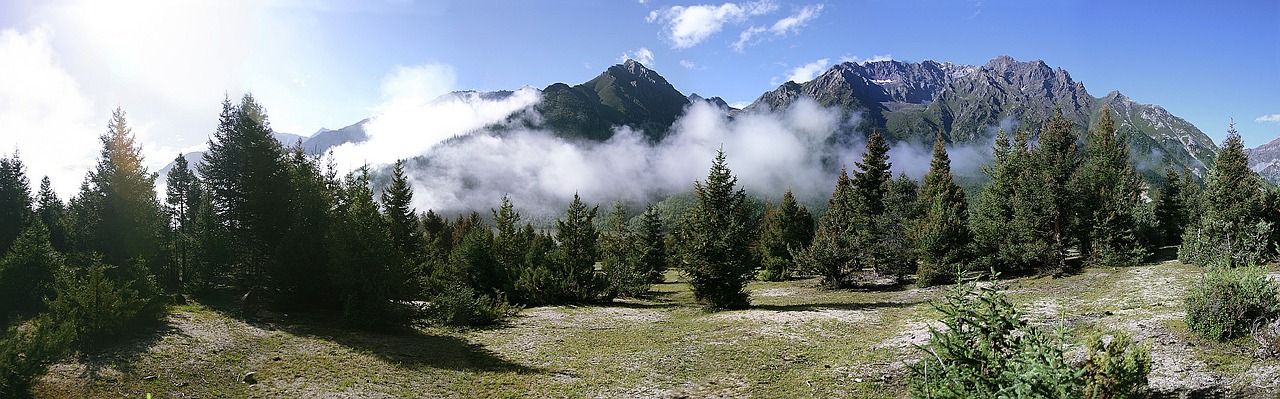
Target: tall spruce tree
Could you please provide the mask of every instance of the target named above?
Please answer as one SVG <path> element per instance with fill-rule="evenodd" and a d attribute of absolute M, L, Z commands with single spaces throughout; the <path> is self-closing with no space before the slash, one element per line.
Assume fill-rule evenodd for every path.
<path fill-rule="evenodd" d="M 189 167 L 188 163 L 184 156 L 180 155 L 175 158 L 173 167 L 168 174 L 166 180 L 166 196 L 165 201 L 170 219 L 170 227 L 173 231 L 172 238 L 173 262 L 169 273 L 166 277 L 170 285 L 177 287 L 183 286 L 188 279 L 194 254 L 192 248 L 198 244 L 192 243 L 195 239 L 194 232 L 196 221 L 196 209 L 199 205 L 200 197 L 200 183 L 197 177 Z"/>
<path fill-rule="evenodd" d="M 831 197 L 828 202 L 828 208 L 819 220 L 813 239 L 808 247 L 798 252 L 794 259 L 799 270 L 821 276 L 823 285 L 829 287 L 838 287 L 846 284 L 850 275 L 855 269 L 854 260 L 857 254 L 853 239 L 858 230 L 855 224 L 855 200 L 852 183 L 846 171 L 842 169 Z"/>
<path fill-rule="evenodd" d="M 650 283 L 660 283 L 664 281 L 668 260 L 666 242 L 666 232 L 660 215 L 655 206 L 650 205 L 641 216 L 641 226 L 636 236 L 637 242 L 638 264 L 648 272 Z"/>
<path fill-rule="evenodd" d="M 596 274 L 594 265 L 598 259 L 598 233 L 594 226 L 594 219 L 597 214 L 598 207 L 587 208 L 576 192 L 574 198 L 567 209 L 564 218 L 558 221 L 555 237 L 557 244 L 554 262 L 559 264 L 559 276 L 562 280 L 559 295 L 565 300 L 572 302 L 584 302 L 595 299 L 604 289 L 603 283 Z"/>
<path fill-rule="evenodd" d="M 234 278 L 242 289 L 265 288 L 272 285 L 267 281 L 267 271 L 276 266 L 275 255 L 282 231 L 286 231 L 288 203 L 288 178 L 283 161 L 283 148 L 273 137 L 265 111 L 251 94 L 246 94 L 237 105 L 224 98 L 218 127 L 209 142 L 209 149 L 198 169 L 204 178 L 212 200 L 213 208 L 220 222 L 226 226 L 233 241 L 239 248 L 240 259 L 234 261 Z"/>
<path fill-rule="evenodd" d="M 499 209 L 491 210 L 495 227 L 492 245 L 494 268 L 476 276 L 477 280 L 488 289 L 494 292 L 512 292 L 517 281 L 524 270 L 524 262 L 528 245 L 528 238 L 521 230 L 521 215 L 514 208 L 509 196 L 504 195 Z M 531 297 L 529 290 L 515 290 L 522 291 L 517 299 L 525 299 Z"/>
<path fill-rule="evenodd" d="M 336 209 L 335 193 L 339 191 L 336 173 L 331 165 L 323 171 L 318 157 L 309 155 L 298 145 L 285 151 L 281 161 L 287 183 L 284 191 L 288 203 L 281 221 L 284 225 L 271 258 L 275 261 L 264 271 L 281 305 L 297 308 L 320 307 L 337 304 L 332 293 L 337 288 L 331 278 L 331 260 L 327 252 L 328 246 L 324 238 L 335 222 L 331 211 Z"/>
<path fill-rule="evenodd" d="M 26 175 L 25 167 L 17 153 L 9 157 L 0 157 L 0 256 L 7 252 L 9 248 L 30 222 L 32 217 L 32 202 L 29 181 Z"/>
<path fill-rule="evenodd" d="M 676 232 L 676 258 L 679 266 L 688 277 L 696 298 L 714 309 L 741 309 L 749 305 L 748 294 L 743 290 L 755 271 L 751 253 L 752 233 L 751 210 L 747 207 L 745 191 L 736 188 L 737 180 L 727 166 L 724 151 L 719 150 L 705 182 L 695 182 L 695 192 L 697 200 L 694 205 L 682 219 L 680 228 Z"/>
<path fill-rule="evenodd" d="M 768 209 L 765 214 L 759 246 L 763 271 L 761 277 L 766 280 L 775 281 L 783 281 L 792 277 L 795 267 L 792 253 L 804 250 L 812 240 L 814 235 L 814 221 L 811 214 L 804 206 L 797 203 L 791 190 L 788 189 L 777 207 Z"/>
<path fill-rule="evenodd" d="M 410 261 L 414 263 L 421 262 L 424 255 L 424 240 L 420 228 L 421 224 L 416 215 L 416 210 L 412 208 L 413 190 L 405 173 L 403 160 L 397 160 L 394 166 L 391 181 L 381 194 L 381 200 L 385 217 L 397 248 Z"/>
<path fill-rule="evenodd" d="M 985 186 L 979 197 L 971 224 L 979 260 L 984 269 L 993 270 L 998 273 L 1024 272 L 1037 266 L 1049 249 L 1035 222 L 1044 197 L 1042 193 L 1025 187 L 1037 184 L 1028 175 L 1031 170 L 1031 155 L 1029 147 L 1029 137 L 1026 131 L 1016 131 L 1012 138 L 1000 130 L 993 148 L 994 163 L 984 167 L 983 172 L 993 180 Z"/>
<path fill-rule="evenodd" d="M 397 292 L 404 292 L 403 258 L 400 257 L 383 218 L 374 202 L 366 167 L 348 175 L 342 182 L 334 212 L 335 223 L 328 236 L 328 243 L 332 256 L 334 279 L 340 290 L 344 318 L 351 324 L 378 327 L 401 324 L 408 321 L 394 312 L 390 304 L 391 299 L 406 299 L 397 296 Z"/>
<path fill-rule="evenodd" d="M 867 138 L 866 149 L 860 162 L 855 163 L 857 168 L 852 178 L 853 195 L 854 223 L 856 227 L 853 237 L 853 247 L 858 251 L 852 262 L 856 270 L 869 269 L 881 275 L 893 274 L 896 266 L 891 247 L 887 241 L 894 232 L 885 217 L 886 211 L 885 197 L 892 179 L 891 165 L 888 153 L 889 147 L 882 135 L 873 131 Z"/>
<path fill-rule="evenodd" d="M 911 222 L 918 217 L 920 212 L 917 202 L 919 187 L 917 181 L 901 172 L 898 177 L 888 182 L 884 199 L 885 213 L 876 216 L 877 241 L 881 251 L 879 264 L 875 270 L 879 275 L 900 278 L 916 273 L 918 264 L 908 236 Z"/>
<path fill-rule="evenodd" d="M 1232 266 L 1244 266 L 1261 263 L 1272 257 L 1270 238 L 1272 226 L 1262 219 L 1262 192 L 1258 176 L 1248 167 L 1248 157 L 1239 134 L 1232 124 L 1227 133 L 1227 137 L 1206 179 L 1201 204 L 1201 216 L 1196 225 L 1185 232 L 1179 250 L 1179 260 L 1185 263 L 1200 265 L 1224 264 Z"/>
<path fill-rule="evenodd" d="M 1053 274 L 1064 270 L 1071 237 L 1073 231 L 1072 218 L 1074 195 L 1071 183 L 1081 162 L 1073 124 L 1059 109 L 1042 128 L 1037 144 L 1031 153 L 1031 167 L 1027 172 L 1029 178 L 1016 195 L 1024 201 L 1018 208 L 1041 237 L 1047 248 L 1043 257 L 1037 261 L 1038 271 L 1043 274 Z"/>
<path fill-rule="evenodd" d="M 1129 146 L 1125 134 L 1117 130 L 1109 109 L 1104 107 L 1097 128 L 1088 130 L 1086 155 L 1078 171 L 1074 176 L 1072 196 L 1076 199 L 1077 235 L 1081 252 L 1088 264 L 1096 266 L 1109 266 L 1132 265 L 1142 260 L 1147 253 L 1138 233 L 1138 227 L 1134 217 L 1135 211 L 1140 204 L 1141 180 L 1136 170 L 1129 162 Z"/>
<path fill-rule="evenodd" d="M 63 268 L 63 260 L 50 243 L 47 230 L 41 221 L 36 220 L 25 228 L 11 245 L 11 249 L 0 257 L 0 325 L 9 326 L 10 315 L 31 316 L 45 309 L 44 300 L 53 297 L 54 274 Z"/>
<path fill-rule="evenodd" d="M 163 259 L 161 234 L 167 224 L 155 191 L 156 175 L 145 168 L 140 147 L 136 144 L 122 109 L 116 108 L 107 126 L 108 132 L 101 137 L 103 148 L 95 169 L 90 171 L 77 197 L 73 200 L 72 215 L 77 221 L 75 229 L 77 248 L 82 254 L 100 254 L 103 264 L 119 266 L 114 277 L 135 281 L 139 292 L 149 296 L 152 287 L 146 287 L 147 275 L 162 275 L 167 266 L 167 259 Z"/>
<path fill-rule="evenodd" d="M 1189 215 L 1184 193 L 1187 188 L 1183 187 L 1183 182 L 1180 175 L 1171 163 L 1166 170 L 1163 188 L 1159 191 L 1154 211 L 1158 222 L 1159 246 L 1176 245 L 1180 243 L 1181 237 L 1187 226 Z"/>
<path fill-rule="evenodd" d="M 939 131 L 935 138 L 929 172 L 925 176 L 917 201 L 922 215 L 912 223 L 909 236 L 918 257 L 917 285 L 927 286 L 956 280 L 956 272 L 967 267 L 972 233 L 969 228 L 967 202 L 964 191 L 955 183 L 951 173 L 950 159 L 946 150 L 944 137 Z"/>

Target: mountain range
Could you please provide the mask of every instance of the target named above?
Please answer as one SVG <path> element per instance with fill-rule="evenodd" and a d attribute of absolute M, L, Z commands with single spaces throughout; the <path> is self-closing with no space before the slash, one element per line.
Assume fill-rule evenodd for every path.
<path fill-rule="evenodd" d="M 606 142 L 622 125 L 640 132 L 652 143 L 661 141 L 693 102 L 705 101 L 733 114 L 783 111 L 801 98 L 810 98 L 822 106 L 836 109 L 852 122 L 836 134 L 836 138 L 880 131 L 891 141 L 930 144 L 938 130 L 954 145 L 988 145 L 998 129 L 1024 129 L 1033 132 L 1058 109 L 1082 132 L 1095 124 L 1104 108 L 1110 109 L 1120 130 L 1127 133 L 1133 163 L 1154 183 L 1170 163 L 1201 176 L 1217 150 L 1215 142 L 1192 124 L 1157 105 L 1138 103 L 1117 91 L 1095 98 L 1063 68 L 1051 68 L 1041 60 L 1023 62 L 1001 55 L 980 66 L 934 62 L 879 61 L 837 64 L 813 79 L 803 83 L 787 82 L 761 95 L 743 109 L 734 109 L 717 97 L 705 98 L 697 94 L 685 95 L 656 72 L 633 60 L 612 66 L 594 78 L 578 85 L 555 83 L 541 90 L 541 100 L 531 107 L 533 112 L 518 112 L 488 129 L 499 132 L 519 127 L 544 129 L 572 142 Z M 366 141 L 369 118 L 339 129 L 322 129 L 300 142 L 306 152 L 317 155 L 343 143 Z M 1260 170 L 1271 170 L 1272 178 L 1280 177 L 1280 143 L 1269 143 L 1276 155 Z M 488 99 L 504 99 L 511 91 L 480 93 Z"/>

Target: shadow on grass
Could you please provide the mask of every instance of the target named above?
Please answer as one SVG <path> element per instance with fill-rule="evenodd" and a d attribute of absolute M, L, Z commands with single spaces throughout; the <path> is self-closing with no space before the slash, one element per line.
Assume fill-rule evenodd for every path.
<path fill-rule="evenodd" d="M 133 374 L 137 362 L 154 346 L 163 340 L 165 336 L 172 334 L 183 334 L 167 317 L 159 320 L 137 324 L 132 328 L 115 336 L 106 338 L 104 342 L 100 342 L 81 349 L 73 354 L 73 358 L 85 366 L 81 376 L 100 380 L 106 370 L 113 370 L 123 375 Z"/>
<path fill-rule="evenodd" d="M 461 371 L 510 372 L 522 374 L 542 374 L 548 371 L 508 361 L 485 347 L 449 333 L 432 333 L 406 326 L 388 330 L 367 330 L 344 324 L 336 311 L 330 312 L 319 310 L 293 311 L 260 311 L 257 317 L 247 321 L 240 313 L 237 301 L 228 293 L 202 296 L 202 303 L 217 312 L 229 317 L 266 330 L 279 330 L 296 336 L 329 341 L 408 368 L 431 368 Z"/>

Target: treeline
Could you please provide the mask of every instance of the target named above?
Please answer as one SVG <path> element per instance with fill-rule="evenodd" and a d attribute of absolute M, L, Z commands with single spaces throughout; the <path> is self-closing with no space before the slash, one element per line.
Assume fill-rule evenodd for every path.
<path fill-rule="evenodd" d="M 968 273 L 1057 273 L 1079 265 L 1114 266 L 1137 263 L 1159 246 L 1180 245 L 1179 257 L 1189 263 L 1251 264 L 1273 258 L 1280 212 L 1280 194 L 1261 188 L 1233 128 L 1201 188 L 1188 171 L 1169 169 L 1166 184 L 1158 190 L 1145 188 L 1131 164 L 1124 133 L 1116 130 L 1108 110 L 1082 139 L 1059 112 L 1038 132 L 999 132 L 986 173 L 992 179 L 972 208 L 952 177 L 943 135 L 936 136 L 931 167 L 921 183 L 905 176 L 892 177 L 888 143 L 874 132 L 852 174 L 841 171 L 827 209 L 817 220 L 787 192 L 761 215 L 754 208 L 719 152 L 705 181 L 696 182 L 694 206 L 667 227 L 652 206 L 632 221 L 620 203 L 607 216 L 606 229 L 596 229 L 599 209 L 575 197 L 552 231 L 539 231 L 523 221 L 510 197 L 486 219 L 476 212 L 450 217 L 411 208 L 413 191 L 399 162 L 386 189 L 374 193 L 366 168 L 339 177 L 331 163 L 276 142 L 264 108 L 248 94 L 238 102 L 225 100 L 204 161 L 194 167 L 179 156 L 167 178 L 163 202 L 155 194 L 157 175 L 146 169 L 123 112 L 117 108 L 108 124 L 98 164 L 69 201 L 60 200 L 45 177 L 34 197 L 18 154 L 0 160 L 0 318 L 9 326 L 0 360 L 6 392 L 20 392 L 49 357 L 99 343 L 132 327 L 158 321 L 173 294 L 236 293 L 248 318 L 259 309 L 332 311 L 355 327 L 384 328 L 427 322 L 456 325 L 492 324 L 526 305 L 581 303 L 644 295 L 670 266 L 685 273 L 697 298 L 713 308 L 747 307 L 746 283 L 755 278 L 776 280 L 815 275 L 831 287 L 849 286 L 872 276 L 914 277 L 920 285 L 948 283 Z"/>

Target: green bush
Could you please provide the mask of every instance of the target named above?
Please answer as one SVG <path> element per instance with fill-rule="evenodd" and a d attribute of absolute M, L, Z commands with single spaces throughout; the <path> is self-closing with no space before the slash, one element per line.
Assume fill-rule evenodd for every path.
<path fill-rule="evenodd" d="M 34 382 L 47 371 L 49 363 L 55 361 L 67 352 L 69 337 L 65 329 L 59 329 L 46 317 L 40 317 L 35 320 L 23 323 L 18 326 L 11 327 L 0 342 L 0 397 L 9 398 L 25 397 L 29 395 L 29 389 Z"/>
<path fill-rule="evenodd" d="M 447 286 L 431 300 L 424 310 L 426 319 L 437 324 L 449 326 L 478 326 L 493 325 L 515 315 L 521 308 L 508 304 L 504 297 L 496 297 L 480 294 L 466 284 L 452 284 Z"/>
<path fill-rule="evenodd" d="M 934 305 L 943 315 L 944 329 L 932 329 L 928 346 L 921 348 L 925 353 L 923 358 L 910 366 L 912 396 L 922 398 L 1016 397 L 1021 398 L 1114 398 L 1139 397 L 1145 394 L 1147 376 L 1151 368 L 1150 356 L 1145 348 L 1134 346 L 1126 334 L 1118 333 L 1106 344 L 1096 335 L 1087 341 L 1088 355 L 1082 364 L 1071 364 L 1065 354 L 1072 346 L 1064 329 L 1046 332 L 1029 324 L 1008 300 L 999 285 L 981 286 L 968 283 L 957 285 L 941 304 Z"/>
<path fill-rule="evenodd" d="M 1128 335 L 1122 332 L 1114 332 L 1110 341 L 1103 341 L 1103 334 L 1094 334 L 1086 338 L 1085 344 L 1088 356 L 1082 365 L 1084 372 L 1085 396 L 1091 398 L 1138 398 L 1146 396 L 1147 386 L 1147 377 L 1151 370 L 1151 357 L 1147 347 L 1135 345 Z"/>
<path fill-rule="evenodd" d="M 1233 224 L 1223 221 L 1213 221 L 1205 220 L 1198 226 L 1187 228 L 1182 237 L 1182 243 L 1178 249 L 1178 260 L 1183 263 L 1204 266 L 1220 264 L 1231 266 L 1240 266 L 1258 264 L 1263 264 L 1273 257 L 1274 252 L 1269 246 L 1272 227 L 1270 223 L 1260 221 L 1251 227 L 1241 226 L 1237 230 Z"/>
<path fill-rule="evenodd" d="M 96 346 L 139 326 L 157 322 L 163 315 L 164 309 L 159 299 L 145 293 L 154 291 L 154 283 L 149 280 L 136 279 L 126 280 L 129 273 L 122 273 L 119 267 L 102 263 L 97 259 L 92 259 L 87 267 L 60 270 L 55 280 L 55 297 L 47 303 L 49 313 L 54 323 L 69 327 L 70 341 L 80 348 Z"/>
<path fill-rule="evenodd" d="M 1266 272 L 1262 267 L 1254 266 L 1231 268 L 1219 265 L 1207 268 L 1198 284 L 1192 288 L 1186 298 L 1186 323 L 1191 330 L 1208 339 L 1224 341 L 1246 332 L 1253 326 L 1273 319 L 1280 315 L 1280 284 L 1267 279 Z"/>

